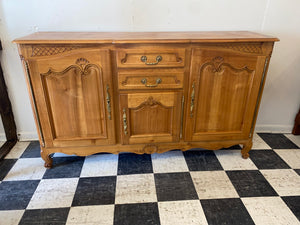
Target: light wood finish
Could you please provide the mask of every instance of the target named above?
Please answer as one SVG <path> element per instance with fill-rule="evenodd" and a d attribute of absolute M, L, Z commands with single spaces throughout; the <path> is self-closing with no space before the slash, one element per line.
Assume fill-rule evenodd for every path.
<path fill-rule="evenodd" d="M 41 154 L 47 168 L 52 166 L 52 160 L 49 155 L 55 152 L 60 152 L 85 156 L 99 152 L 133 152 L 138 154 L 160 152 L 175 149 L 205 148 L 213 150 L 238 144 L 243 144 L 242 157 L 247 158 L 252 145 L 252 136 L 274 42 L 277 38 L 250 32 L 196 32 L 128 33 L 61 33 L 48 32 L 34 34 L 16 40 L 25 69 L 28 74 L 27 84 L 31 94 L 31 100 L 42 149 Z"/>
<path fill-rule="evenodd" d="M 147 71 L 122 71 L 118 72 L 118 88 L 121 90 L 130 90 L 137 89 L 141 90 L 142 89 L 146 90 L 161 89 L 182 89 L 183 87 L 184 76 L 184 72 L 178 71 L 170 72 L 172 71 L 164 71 L 160 70 L 152 71 L 145 70 Z M 146 83 L 142 81 L 146 80 Z"/>
<path fill-rule="evenodd" d="M 115 143 L 114 122 L 112 119 L 108 119 L 109 115 L 107 110 L 106 99 L 107 95 L 106 88 L 107 85 L 112 95 L 112 88 L 110 66 L 110 58 L 108 50 L 91 49 L 93 50 L 77 51 L 66 56 L 57 55 L 46 59 L 32 59 L 29 61 L 32 84 L 34 90 L 36 94 L 37 110 L 38 110 L 42 129 L 44 130 L 45 145 L 57 147 L 67 146 L 113 144 Z"/>
<path fill-rule="evenodd" d="M 127 121 L 127 135 L 124 131 L 124 121 L 122 121 L 120 129 L 122 131 L 122 136 L 123 144 L 151 143 L 174 142 L 178 142 L 179 140 L 181 107 L 180 100 L 182 96 L 182 92 L 165 92 L 161 93 L 140 93 L 120 94 L 120 116 L 123 118 L 124 113 L 126 113 Z"/>
<path fill-rule="evenodd" d="M 192 60 L 191 73 L 188 96 L 189 110 L 186 123 L 186 140 L 193 141 L 227 139 L 243 139 L 248 137 L 251 128 L 253 115 L 255 108 L 255 103 L 257 98 L 266 58 L 265 56 L 251 56 L 239 53 L 229 53 L 225 51 L 205 49 L 193 49 Z M 192 108 L 192 101 L 194 101 L 194 107 Z M 194 93 L 194 100 L 191 98 Z"/>
<path fill-rule="evenodd" d="M 117 51 L 117 64 L 119 68 L 137 68 L 168 67 L 183 67 L 185 62 L 185 50 L 183 47 L 182 49 L 178 48 L 173 49 L 155 48 L 152 47 L 151 49 L 147 48 L 137 49 L 121 49 Z M 142 60 L 142 57 L 145 57 L 145 61 Z M 156 57 L 160 57 L 158 61 Z"/>
<path fill-rule="evenodd" d="M 253 32 L 245 31 L 221 31 L 197 32 L 194 31 L 190 32 L 38 32 L 15 40 L 14 42 L 21 44 L 47 44 L 60 43 L 64 44 L 73 43 L 120 43 L 124 44 L 131 43 L 210 43 L 217 42 L 215 43 L 226 42 L 273 42 L 279 40 L 275 37 L 274 37 Z"/>

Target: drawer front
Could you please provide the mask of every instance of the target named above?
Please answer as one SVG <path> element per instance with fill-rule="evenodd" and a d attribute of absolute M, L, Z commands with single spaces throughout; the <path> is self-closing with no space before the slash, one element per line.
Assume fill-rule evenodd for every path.
<path fill-rule="evenodd" d="M 130 73 L 128 71 L 124 72 L 119 72 L 118 75 L 118 87 L 120 90 L 137 89 L 178 89 L 183 88 L 183 83 L 184 73 L 182 72 L 154 72 L 149 73 L 145 72 L 135 73 Z"/>
<path fill-rule="evenodd" d="M 120 68 L 151 68 L 160 67 L 158 68 L 165 67 L 184 67 L 185 61 L 185 49 L 183 48 L 170 49 L 160 48 L 152 48 L 150 49 L 121 49 L 117 50 L 117 66 Z"/>

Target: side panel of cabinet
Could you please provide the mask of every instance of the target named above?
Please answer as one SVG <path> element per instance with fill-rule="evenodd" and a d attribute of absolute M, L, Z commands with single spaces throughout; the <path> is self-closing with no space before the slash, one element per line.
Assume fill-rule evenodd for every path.
<path fill-rule="evenodd" d="M 125 144 L 148 143 L 173 142 L 179 141 L 180 125 L 181 100 L 182 94 L 181 92 L 164 92 L 160 93 L 140 93 L 120 94 L 120 112 L 122 143 Z"/>
<path fill-rule="evenodd" d="M 103 50 L 96 49 L 92 50 L 75 51 L 67 54 L 44 57 L 34 60 L 29 61 L 31 77 L 33 86 L 43 133 L 47 147 L 55 146 L 53 147 L 77 146 L 92 145 L 111 144 L 115 143 L 112 95 L 111 68 L 109 50 Z"/>
<path fill-rule="evenodd" d="M 236 53 L 224 50 L 198 49 L 193 48 L 188 98 L 188 108 L 186 112 L 185 141 L 219 140 L 240 139 L 247 139 L 250 132 L 261 80 L 263 72 L 265 60 L 264 56 L 249 55 L 241 53 Z"/>

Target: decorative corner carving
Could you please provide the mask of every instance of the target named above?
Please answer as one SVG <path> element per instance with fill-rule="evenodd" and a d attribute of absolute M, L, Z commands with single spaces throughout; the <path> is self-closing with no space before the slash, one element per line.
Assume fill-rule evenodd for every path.
<path fill-rule="evenodd" d="M 141 151 L 141 153 L 150 154 L 156 153 L 158 150 L 158 146 L 155 144 L 146 144 Z"/>
<path fill-rule="evenodd" d="M 218 56 L 211 60 L 213 66 L 212 71 L 215 72 L 220 72 L 221 70 L 221 64 L 222 64 L 224 60 L 225 59 L 220 56 Z"/>
<path fill-rule="evenodd" d="M 180 58 L 178 53 L 175 53 L 176 61 L 176 62 L 181 63 L 183 61 L 181 57 Z"/>
<path fill-rule="evenodd" d="M 33 57 L 38 56 L 47 56 L 59 54 L 64 52 L 73 50 L 78 48 L 79 47 L 72 46 L 68 47 L 70 46 L 32 46 L 32 52 L 31 56 Z"/>
<path fill-rule="evenodd" d="M 121 59 L 121 63 L 123 64 L 127 62 L 127 59 L 128 55 L 129 54 L 125 53 L 124 58 Z"/>
<path fill-rule="evenodd" d="M 262 52 L 262 43 L 258 42 L 260 43 L 231 43 L 217 44 L 218 47 L 220 47 L 237 51 L 248 53 L 252 53 L 261 54 Z"/>

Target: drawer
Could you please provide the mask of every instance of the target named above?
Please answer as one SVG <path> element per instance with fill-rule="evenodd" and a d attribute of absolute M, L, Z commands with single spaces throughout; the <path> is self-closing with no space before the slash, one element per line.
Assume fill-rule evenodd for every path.
<path fill-rule="evenodd" d="M 184 72 L 150 72 L 152 73 L 142 72 L 138 73 L 138 72 L 133 73 L 131 72 L 125 71 L 123 72 L 119 72 L 118 75 L 118 87 L 120 90 L 125 89 L 123 90 L 132 89 L 178 89 L 183 88 L 183 86 Z"/>
<path fill-rule="evenodd" d="M 139 68 L 172 67 L 184 67 L 185 61 L 185 49 L 183 48 L 168 49 L 162 48 L 153 48 L 155 49 L 149 48 L 151 49 L 121 49 L 117 50 L 117 66 L 120 68 Z"/>

